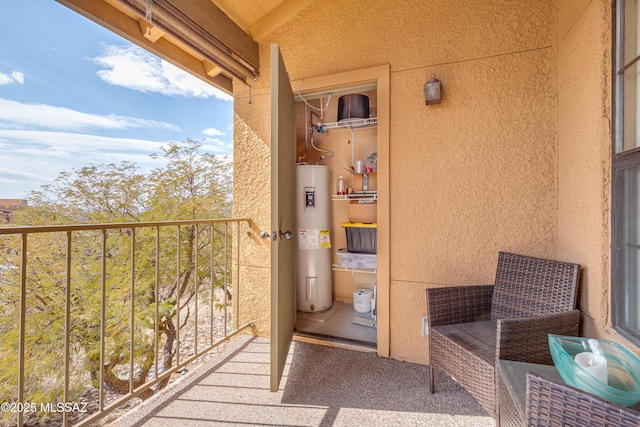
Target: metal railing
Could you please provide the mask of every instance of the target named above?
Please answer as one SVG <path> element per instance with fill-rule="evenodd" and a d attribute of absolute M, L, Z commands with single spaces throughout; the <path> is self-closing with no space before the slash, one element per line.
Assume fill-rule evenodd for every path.
<path fill-rule="evenodd" d="M 22 426 L 27 416 L 46 415 L 47 410 L 62 413 L 61 425 L 85 426 L 97 421 L 135 397 L 147 395 L 167 385 L 172 375 L 234 335 L 253 325 L 249 323 L 239 325 L 239 288 L 240 228 L 252 221 L 247 218 L 50 226 L 0 227 L 0 316 L 10 316 L 0 333 L 18 335 L 11 351 L 17 352 L 15 372 L 0 377 L 4 382 L 0 388 L 11 388 L 16 391 L 9 402 L 3 402 L 3 412 L 13 411 L 18 426 Z M 60 372 L 37 376 L 37 352 L 46 351 L 39 347 L 43 341 L 49 342 L 48 351 L 61 350 Z M 54 403 L 30 400 L 39 384 L 30 384 L 30 378 L 47 378 L 51 382 L 60 377 Z M 98 401 L 91 412 L 82 414 L 82 407 L 77 400 L 83 383 L 96 391 Z M 52 330 L 64 324 L 61 336 L 52 338 L 40 331 L 47 328 L 36 320 L 48 310 L 56 314 L 45 324 Z M 113 384 L 118 384 L 126 389 L 114 393 Z M 44 295 L 58 291 L 59 299 Z M 57 300 L 62 307 L 50 308 Z M 41 303 L 45 298 L 50 304 Z"/>

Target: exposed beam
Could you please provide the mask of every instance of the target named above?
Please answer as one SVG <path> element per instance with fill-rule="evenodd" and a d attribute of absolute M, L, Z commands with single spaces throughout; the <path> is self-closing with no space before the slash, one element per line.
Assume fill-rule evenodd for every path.
<path fill-rule="evenodd" d="M 203 60 L 203 65 L 206 73 L 211 77 L 215 77 L 223 72 L 222 68 L 221 68 L 210 62 L 205 60 L 204 62 Z"/>
<path fill-rule="evenodd" d="M 211 60 L 225 70 L 225 74 L 246 82 L 248 78 L 252 79 L 259 73 L 258 69 L 246 61 L 244 57 L 239 54 L 217 38 L 217 32 L 211 33 L 209 28 L 205 29 L 203 22 L 199 17 L 192 18 L 203 12 L 199 12 L 193 8 L 193 3 L 181 3 L 182 6 L 187 5 L 186 9 L 182 9 L 171 2 L 176 0 L 103 0 L 112 4 L 117 8 L 127 13 L 134 13 L 139 18 L 149 15 L 149 21 L 167 34 L 167 38 L 178 46 L 183 47 L 194 56 Z M 195 0 L 199 2 L 208 0 Z M 257 53 L 257 44 L 255 44 Z"/>
<path fill-rule="evenodd" d="M 138 21 L 142 35 L 149 40 L 154 43 L 163 36 L 165 35 L 165 33 L 145 20 L 141 19 Z"/>
<path fill-rule="evenodd" d="M 249 31 L 254 40 L 259 41 L 263 40 L 272 33 L 297 15 L 316 0 L 285 0 L 284 2 L 250 26 Z"/>
<path fill-rule="evenodd" d="M 209 76 L 205 70 L 202 60 L 189 53 L 188 47 L 178 46 L 163 37 L 153 42 L 142 35 L 137 17 L 130 16 L 105 1 L 91 0 L 55 0 L 60 3 L 139 46 L 193 75 L 213 85 L 229 95 L 233 95 L 233 86 L 231 78 L 223 74 L 219 74 L 214 77 Z"/>
<path fill-rule="evenodd" d="M 258 44 L 237 25 L 219 8 L 210 0 L 164 0 L 188 17 L 199 26 L 218 40 L 255 69 L 259 70 L 259 59 Z"/>

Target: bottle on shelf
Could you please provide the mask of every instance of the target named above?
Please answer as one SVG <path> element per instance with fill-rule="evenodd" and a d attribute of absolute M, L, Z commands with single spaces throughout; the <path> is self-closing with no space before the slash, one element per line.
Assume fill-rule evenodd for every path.
<path fill-rule="evenodd" d="M 346 189 L 343 176 L 339 176 L 339 177 L 337 181 L 337 195 L 346 195 Z"/>

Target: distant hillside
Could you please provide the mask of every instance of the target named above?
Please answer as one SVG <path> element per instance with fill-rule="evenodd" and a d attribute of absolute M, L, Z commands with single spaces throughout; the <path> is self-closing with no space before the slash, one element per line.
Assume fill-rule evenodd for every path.
<path fill-rule="evenodd" d="M 12 213 L 17 210 L 23 207 L 27 206 L 27 200 L 19 199 L 0 199 L 0 222 L 3 221 L 8 222 Z"/>

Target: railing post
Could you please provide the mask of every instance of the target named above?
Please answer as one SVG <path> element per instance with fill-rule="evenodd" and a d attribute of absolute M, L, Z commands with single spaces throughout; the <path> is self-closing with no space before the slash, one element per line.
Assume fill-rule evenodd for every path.
<path fill-rule="evenodd" d="M 27 233 L 22 233 L 21 262 L 20 304 L 19 313 L 19 328 L 18 351 L 18 388 L 17 392 L 18 403 L 24 403 L 24 398 L 25 380 L 24 376 L 25 370 L 25 339 L 26 317 L 26 299 L 27 265 L 28 241 Z M 23 412 L 19 410 L 17 418 L 17 427 L 23 427 Z"/>
<path fill-rule="evenodd" d="M 236 222 L 236 233 L 237 237 L 236 242 L 236 282 L 234 288 L 234 310 L 235 314 L 234 321 L 234 330 L 238 329 L 240 313 L 239 312 L 239 299 L 240 291 L 239 293 L 240 285 L 240 222 Z"/>
<path fill-rule="evenodd" d="M 229 265 L 228 260 L 228 223 L 225 223 L 224 240 L 224 276 L 223 280 L 224 298 L 224 337 L 228 336 L 227 335 L 228 329 L 227 323 L 228 319 L 228 309 L 227 311 L 228 303 L 227 293 L 228 281 L 228 269 Z"/>
<path fill-rule="evenodd" d="M 134 369 L 135 335 L 135 274 L 136 258 L 135 254 L 136 236 L 136 229 L 132 227 L 131 229 L 131 252 L 130 256 L 131 280 L 131 292 L 130 297 L 131 301 L 130 306 L 130 359 L 129 392 L 133 394 L 134 388 Z"/>
<path fill-rule="evenodd" d="M 176 365 L 180 365 L 180 312 L 181 308 L 180 303 L 180 282 L 181 260 L 180 254 L 181 252 L 181 228 L 182 227 L 178 226 L 177 231 L 177 260 L 176 283 L 176 349 Z"/>
<path fill-rule="evenodd" d="M 67 231 L 66 236 L 66 248 L 65 289 L 65 313 L 64 362 L 64 377 L 63 400 L 65 404 L 69 401 L 69 389 L 70 367 L 70 342 L 71 320 L 71 269 L 72 235 L 71 231 Z M 63 426 L 68 426 L 68 412 L 63 410 Z"/>
<path fill-rule="evenodd" d="M 194 243 L 195 247 L 194 254 L 194 275 L 194 295 L 195 299 L 194 304 L 195 305 L 194 310 L 194 334 L 195 332 L 194 341 L 194 354 L 198 354 L 198 294 L 199 284 L 198 280 L 199 254 L 199 229 L 198 224 L 195 224 L 194 230 L 195 232 Z"/>
<path fill-rule="evenodd" d="M 160 298 L 159 291 L 160 269 L 160 226 L 155 226 L 155 270 L 154 293 L 155 304 L 154 317 L 154 361 L 155 359 L 154 368 L 154 378 L 158 379 L 159 350 L 159 346 L 158 344 L 160 340 L 159 333 L 159 310 Z"/>
<path fill-rule="evenodd" d="M 105 359 L 106 322 L 106 287 L 107 277 L 106 273 L 107 245 L 107 230 L 103 228 L 102 233 L 101 273 L 100 324 L 100 343 L 99 347 L 100 351 L 99 360 L 99 377 L 100 381 L 99 386 L 99 409 L 102 413 L 104 409 L 105 401 L 105 389 L 104 385 L 105 381 L 104 369 Z"/>
<path fill-rule="evenodd" d="M 210 264 L 210 326 L 210 343 L 212 344 L 214 341 L 213 325 L 214 323 L 214 310 L 215 288 L 215 247 L 214 243 L 215 231 L 214 227 L 216 225 L 212 222 L 210 225 L 210 241 L 211 251 L 210 255 L 211 259 Z"/>

